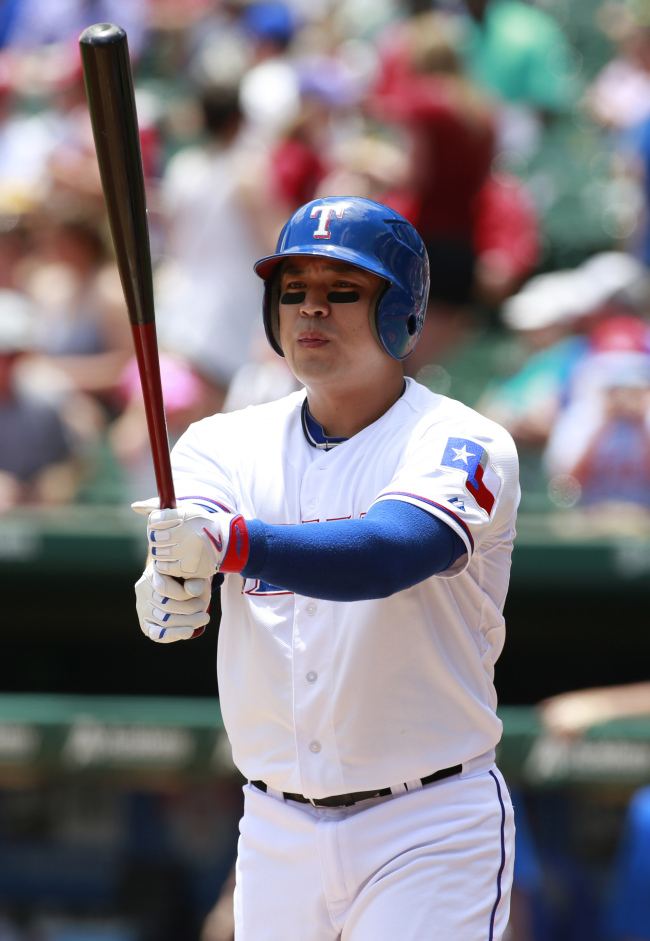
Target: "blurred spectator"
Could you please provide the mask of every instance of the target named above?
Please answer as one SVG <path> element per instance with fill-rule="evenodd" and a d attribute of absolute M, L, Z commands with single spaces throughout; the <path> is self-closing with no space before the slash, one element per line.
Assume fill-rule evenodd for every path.
<path fill-rule="evenodd" d="M 119 389 L 124 406 L 123 412 L 112 424 L 109 431 L 109 441 L 122 469 L 128 499 L 133 500 L 148 487 L 155 492 L 156 484 L 139 373 L 135 357 L 127 363 L 122 374 Z M 205 384 L 183 360 L 168 353 L 160 353 L 160 372 L 170 448 L 172 448 L 190 424 L 210 414 L 209 391 Z"/>
<path fill-rule="evenodd" d="M 144 492 L 155 492 L 156 486 L 141 385 L 136 361 L 133 357 L 127 364 L 122 373 L 119 390 L 125 406 L 122 414 L 113 422 L 109 431 L 109 441 L 123 471 L 128 500 L 137 499 L 138 494 Z M 168 353 L 161 353 L 160 358 L 161 377 L 170 449 L 191 423 L 211 414 L 209 390 L 204 383 L 183 360 Z"/>
<path fill-rule="evenodd" d="M 167 227 L 166 259 L 157 275 L 157 300 L 159 331 L 162 346 L 186 357 L 214 388 L 213 411 L 221 407 L 229 383 L 236 370 L 247 360 L 251 334 L 260 317 L 262 292 L 261 285 L 251 274 L 255 260 L 264 254 L 263 227 L 269 216 L 269 193 L 256 164 L 251 165 L 247 149 L 242 144 L 240 134 L 242 121 L 237 88 L 220 86 L 203 90 L 202 102 L 208 139 L 205 143 L 182 150 L 168 163 L 162 183 L 162 195 Z"/>
<path fill-rule="evenodd" d="M 20 275 L 21 265 L 29 249 L 29 239 L 26 227 L 18 222 L 18 216 L 0 214 L 0 288 L 20 290 Z"/>
<path fill-rule="evenodd" d="M 575 56 L 561 28 L 551 15 L 536 5 L 515 0 L 465 0 L 470 16 L 466 24 L 463 51 L 470 73 L 476 84 L 502 102 L 499 112 L 499 149 L 520 151 L 529 155 L 537 150 L 544 123 L 552 116 L 568 112 L 576 100 Z"/>
<path fill-rule="evenodd" d="M 584 303 L 583 281 L 576 271 L 560 271 L 537 276 L 529 281 L 518 294 L 506 301 L 502 311 L 502 318 L 505 325 L 514 331 L 522 346 L 516 358 L 523 356 L 524 361 L 516 372 L 505 380 L 494 380 L 488 387 L 477 407 L 483 413 L 508 429 L 518 444 L 539 449 L 544 446 L 562 406 L 572 372 L 585 350 L 586 342 L 582 337 L 572 335 L 573 324 Z"/>
<path fill-rule="evenodd" d="M 329 115 L 326 108 L 318 102 L 311 101 L 302 103 L 300 114 L 282 136 L 273 149 L 271 155 L 271 168 L 273 176 L 273 187 L 279 200 L 286 204 L 288 214 L 292 213 L 302 205 L 314 198 L 317 186 L 326 174 L 327 167 L 323 157 L 323 138 L 327 132 Z"/>
<path fill-rule="evenodd" d="M 384 44 L 382 74 L 372 102 L 373 110 L 385 120 L 405 128 L 411 156 L 410 184 L 416 195 L 417 213 L 414 223 L 426 244 L 432 269 L 432 299 L 453 305 L 466 303 L 470 299 L 473 280 L 472 236 L 475 217 L 475 199 L 487 177 L 493 153 L 493 127 L 491 110 L 479 91 L 463 76 L 460 63 L 445 33 L 444 21 L 434 14 L 424 14 L 407 21 L 397 42 Z"/>
<path fill-rule="evenodd" d="M 256 0 L 243 6 L 242 27 L 252 43 L 252 63 L 241 81 L 241 104 L 251 135 L 261 142 L 272 141 L 283 128 L 298 116 L 300 108 L 300 91 L 298 75 L 286 52 L 293 37 L 295 27 L 292 14 L 288 6 L 280 0 Z"/>
<path fill-rule="evenodd" d="M 340 133 L 341 126 L 355 109 L 360 93 L 358 83 L 340 60 L 331 55 L 309 55 L 301 58 L 296 65 L 300 86 L 301 103 L 299 113 L 284 129 L 271 151 L 271 165 L 274 190 L 285 205 L 283 212 L 288 215 L 316 196 L 317 190 L 326 195 L 368 195 L 357 191 L 362 184 L 359 180 L 350 181 L 348 175 L 355 172 L 348 165 L 349 149 L 365 140 L 359 127 L 355 127 L 355 133 Z M 342 170 L 344 179 L 337 175 L 337 170 Z"/>
<path fill-rule="evenodd" d="M 19 212 L 47 207 L 48 212 L 55 208 L 86 213 L 91 210 L 105 213 L 78 45 L 75 41 L 19 51 L 7 50 L 0 52 L 0 205 Z M 139 92 L 137 96 L 141 143 L 145 174 L 148 178 L 156 167 L 159 141 L 148 103 L 150 98 Z"/>
<path fill-rule="evenodd" d="M 336 148 L 334 167 L 318 186 L 316 196 L 335 195 L 345 196 L 350 194 L 376 200 L 390 206 L 410 220 L 414 219 L 417 209 L 417 202 L 413 192 L 406 186 L 409 170 L 409 160 L 396 144 L 376 136 L 358 135 L 342 142 Z"/>
<path fill-rule="evenodd" d="M 18 106 L 13 85 L 12 65 L 6 53 L 0 53 L 0 212 L 15 215 L 31 209 L 41 201 L 47 190 L 45 171 L 50 156 L 60 137 L 59 129 L 41 113 L 35 114 L 24 113 Z"/>
<path fill-rule="evenodd" d="M 48 185 L 47 196 L 48 208 L 54 208 L 63 205 L 69 213 L 77 204 L 81 213 L 94 209 L 104 215 L 104 206 L 83 74 L 78 46 L 74 44 L 57 48 L 52 55 L 59 60 L 41 90 L 37 86 L 32 92 L 47 94 L 48 106 L 39 116 L 55 129 L 57 139 L 47 162 Z M 155 121 L 157 116 L 153 96 L 139 88 L 135 92 L 141 151 L 145 180 L 149 180 L 159 172 L 159 136 Z"/>
<path fill-rule="evenodd" d="M 583 306 L 586 312 L 581 323 L 582 329 L 589 331 L 600 321 L 617 314 L 628 314 L 647 315 L 650 298 L 648 272 L 646 268 L 638 259 L 623 251 L 607 251 L 595 254 L 585 260 L 578 269 L 582 276 L 585 301 Z"/>
<path fill-rule="evenodd" d="M 572 77 L 572 53 L 564 33 L 556 20 L 542 9 L 519 0 L 465 0 L 471 19 L 465 50 L 471 74 L 480 86 L 505 101 L 526 103 L 543 112 L 557 113 L 568 110 L 575 99 L 575 87 Z"/>
<path fill-rule="evenodd" d="M 639 226 L 634 238 L 634 247 L 640 258 L 646 265 L 650 265 L 650 117 L 646 117 L 643 121 L 629 132 L 627 140 L 627 147 L 623 152 L 627 162 L 623 167 L 632 179 L 638 180 L 638 192 L 640 205 L 634 207 L 637 211 Z"/>
<path fill-rule="evenodd" d="M 185 68 L 188 77 L 195 87 L 238 85 L 252 62 L 251 41 L 241 26 L 242 7 L 236 2 L 216 3 L 211 0 L 205 0 L 202 14 L 182 34 L 181 44 L 184 48 Z M 183 15 L 187 13 L 188 5 L 182 4 Z"/>
<path fill-rule="evenodd" d="M 554 735 L 571 737 L 582 734 L 595 725 L 622 718 L 650 715 L 650 681 L 626 685 L 579 690 L 560 694 L 543 701 L 539 705 L 540 717 L 545 728 Z"/>
<path fill-rule="evenodd" d="M 102 235 L 90 218 L 45 216 L 33 221 L 31 252 L 22 263 L 22 282 L 38 313 L 36 336 L 39 352 L 65 374 L 75 389 L 98 396 L 106 407 L 112 409 L 112 395 L 121 371 L 133 349 L 123 297 L 116 268 L 110 261 Z"/>
<path fill-rule="evenodd" d="M 631 14 L 631 6 L 618 3 L 609 12 L 607 31 L 618 47 L 614 56 L 599 72 L 586 92 L 586 102 L 590 111 L 599 123 L 616 131 L 622 131 L 633 127 L 650 117 L 650 29 L 647 25 L 637 22 Z"/>
<path fill-rule="evenodd" d="M 20 361 L 34 348 L 34 315 L 28 300 L 16 292 L 4 289 L 0 293 L 0 511 L 25 503 L 65 503 L 73 499 L 79 480 L 79 473 L 70 434 L 58 409 L 50 403 L 29 395 L 18 383 L 18 368 Z"/>
<path fill-rule="evenodd" d="M 466 78 L 446 31 L 445 19 L 435 14 L 425 13 L 409 19 L 383 43 L 381 73 L 370 105 L 376 116 L 405 130 L 410 163 L 408 187 L 413 191 L 416 208 L 414 222 L 427 247 L 431 266 L 430 306 L 417 350 L 408 360 L 408 371 L 416 371 L 440 352 L 442 344 L 440 321 L 447 329 L 471 299 L 474 286 L 474 229 L 476 218 L 476 199 L 488 176 L 494 149 L 493 111 L 482 93 Z"/>
<path fill-rule="evenodd" d="M 477 196 L 475 221 L 473 235 L 473 247 L 476 258 L 474 273 L 476 298 L 491 307 L 496 307 L 515 292 L 536 267 L 540 252 L 540 224 L 537 211 L 530 196 L 522 183 L 511 174 L 492 171 Z"/>
<path fill-rule="evenodd" d="M 592 352 L 586 356 L 574 381 L 574 397 L 558 421 L 549 440 L 545 461 L 550 478 L 568 479 L 576 488 L 576 503 L 587 506 L 607 504 L 632 504 L 639 509 L 650 510 L 650 335 L 646 324 L 633 318 L 618 317 L 613 325 L 617 336 L 627 332 L 630 348 L 621 351 L 620 346 L 610 347 L 604 339 L 600 344 L 598 334 L 602 334 L 604 325 L 592 337 Z"/>
<path fill-rule="evenodd" d="M 502 322 L 514 332 L 522 346 L 512 360 L 521 363 L 513 375 L 504 380 L 495 379 L 488 387 L 478 406 L 482 412 L 505 426 L 520 445 L 539 449 L 545 445 L 563 409 L 578 394 L 580 365 L 595 348 L 607 344 L 610 349 L 628 349 L 630 343 L 643 343 L 641 336 L 635 339 L 634 330 L 645 331 L 644 321 L 635 313 L 646 308 L 647 280 L 645 269 L 637 260 L 621 252 L 604 252 L 591 257 L 575 269 L 538 275 L 527 282 L 520 292 L 505 302 L 502 311 Z"/>

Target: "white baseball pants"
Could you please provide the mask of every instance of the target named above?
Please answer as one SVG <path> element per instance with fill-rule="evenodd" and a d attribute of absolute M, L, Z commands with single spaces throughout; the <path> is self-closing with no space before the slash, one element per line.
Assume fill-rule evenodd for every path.
<path fill-rule="evenodd" d="M 342 809 L 320 809 L 262 792 L 249 783 L 245 787 L 245 811 L 241 822 L 235 893 L 235 941 L 500 941 L 508 922 L 514 855 L 514 824 L 509 792 L 498 769 L 493 765 L 475 772 L 460 774 L 397 796 L 373 799 Z"/>

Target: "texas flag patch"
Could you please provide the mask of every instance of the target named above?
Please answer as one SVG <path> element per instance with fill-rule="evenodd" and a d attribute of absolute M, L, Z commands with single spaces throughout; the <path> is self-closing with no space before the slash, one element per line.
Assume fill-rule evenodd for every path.
<path fill-rule="evenodd" d="M 490 464 L 488 452 L 475 442 L 468 439 L 450 437 L 447 442 L 440 465 L 459 469 L 467 474 L 466 487 L 468 492 L 485 512 L 490 516 L 501 485 L 500 479 Z"/>

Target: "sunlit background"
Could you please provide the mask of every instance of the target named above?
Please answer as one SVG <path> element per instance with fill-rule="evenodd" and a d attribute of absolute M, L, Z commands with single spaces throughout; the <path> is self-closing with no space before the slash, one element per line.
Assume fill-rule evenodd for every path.
<path fill-rule="evenodd" d="M 650 3 L 645 0 L 157 0 L 3 0 L 0 11 L 0 941 L 232 941 L 232 876 L 242 789 L 221 724 L 215 668 L 220 599 L 213 597 L 211 625 L 201 639 L 166 647 L 151 644 L 139 632 L 132 599 L 146 549 L 142 523 L 128 503 L 155 495 L 155 484 L 129 327 L 107 227 L 80 65 L 77 37 L 92 22 L 116 22 L 127 31 L 133 65 L 148 202 L 163 386 L 171 442 L 202 416 L 270 400 L 294 391 L 296 381 L 264 341 L 254 260 L 272 251 L 281 225 L 296 207 L 317 195 L 362 195 L 390 204 L 417 225 L 430 253 L 433 287 L 424 333 L 406 371 L 435 392 L 453 396 L 506 426 L 519 446 L 523 492 L 506 617 L 509 637 L 496 673 L 505 735 L 498 755 L 518 812 L 517 859 L 509 941 L 639 941 L 650 938 L 650 301 L 647 265 L 650 261 Z"/>

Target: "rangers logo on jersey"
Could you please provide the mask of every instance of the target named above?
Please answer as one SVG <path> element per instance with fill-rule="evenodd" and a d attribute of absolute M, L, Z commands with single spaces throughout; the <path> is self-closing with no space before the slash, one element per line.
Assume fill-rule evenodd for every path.
<path fill-rule="evenodd" d="M 450 437 L 447 442 L 440 465 L 462 470 L 467 475 L 466 488 L 468 492 L 485 512 L 490 516 L 501 485 L 500 479 L 490 464 L 488 452 L 481 446 L 475 442 L 468 439 Z"/>
<path fill-rule="evenodd" d="M 330 220 L 334 217 L 341 219 L 345 210 L 349 204 L 345 202 L 338 203 L 313 207 L 309 218 L 319 218 L 318 228 L 314 230 L 313 237 L 316 239 L 331 239 L 331 233 L 329 230 Z"/>

